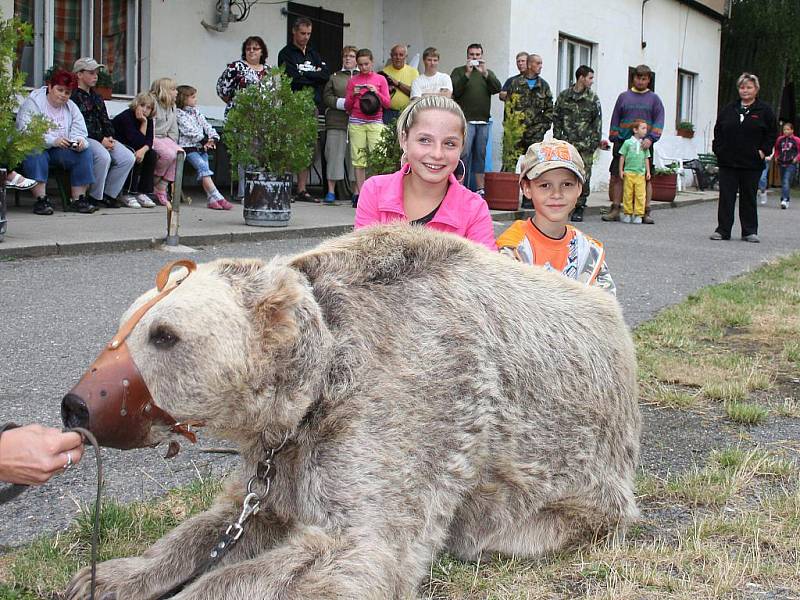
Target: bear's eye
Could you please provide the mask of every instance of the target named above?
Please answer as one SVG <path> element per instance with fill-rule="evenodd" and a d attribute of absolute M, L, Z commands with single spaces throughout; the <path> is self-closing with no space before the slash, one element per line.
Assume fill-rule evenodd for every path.
<path fill-rule="evenodd" d="M 159 326 L 151 331 L 149 340 L 151 344 L 161 349 L 168 349 L 174 346 L 179 340 L 178 335 L 169 328 L 165 326 Z"/>

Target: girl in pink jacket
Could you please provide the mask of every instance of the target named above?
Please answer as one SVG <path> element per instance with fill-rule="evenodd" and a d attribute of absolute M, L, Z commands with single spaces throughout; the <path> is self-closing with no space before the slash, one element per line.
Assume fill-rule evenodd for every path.
<path fill-rule="evenodd" d="M 355 228 L 394 222 L 406 222 L 456 234 L 496 251 L 493 224 L 487 205 L 482 197 L 461 185 L 453 174 L 458 166 L 466 135 L 467 124 L 462 111 L 455 101 L 445 97 L 431 95 L 412 102 L 398 118 L 398 136 L 403 152 L 401 169 L 393 174 L 372 177 L 364 183 L 359 196 L 355 219 Z"/>
<path fill-rule="evenodd" d="M 356 63 L 360 72 L 350 78 L 347 84 L 345 96 L 345 109 L 349 114 L 348 133 L 351 149 L 351 156 L 356 178 L 356 193 L 353 205 L 357 204 L 359 192 L 366 178 L 366 158 L 365 153 L 375 146 L 379 141 L 384 128 L 382 117 L 384 108 L 388 108 L 391 100 L 386 79 L 373 71 L 374 62 L 372 52 L 365 48 L 356 52 Z M 362 101 L 365 95 L 370 96 Z"/>

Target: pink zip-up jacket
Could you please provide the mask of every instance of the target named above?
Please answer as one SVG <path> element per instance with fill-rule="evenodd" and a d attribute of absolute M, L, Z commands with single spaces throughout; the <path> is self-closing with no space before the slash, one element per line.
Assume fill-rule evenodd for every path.
<path fill-rule="evenodd" d="M 493 224 L 486 202 L 482 197 L 459 184 L 451 173 L 447 192 L 438 210 L 433 218 L 426 226 L 436 230 L 457 234 L 496 252 Z M 404 210 L 403 195 L 403 177 L 408 173 L 404 168 L 392 174 L 370 177 L 363 185 L 359 195 L 354 225 L 356 229 L 376 224 L 384 224 L 396 222 L 409 222 Z"/>
<path fill-rule="evenodd" d="M 359 73 L 350 78 L 347 83 L 345 99 L 345 110 L 354 118 L 364 121 L 382 122 L 382 114 L 384 109 L 390 106 L 391 99 L 386 78 L 373 72 L 366 75 Z M 356 85 L 365 86 L 368 84 L 373 84 L 377 90 L 377 94 L 381 102 L 382 107 L 374 115 L 366 115 L 361 112 L 359 103 L 354 100 L 362 94 L 368 91 L 366 87 L 361 88 L 358 95 L 355 94 L 354 89 Z"/>

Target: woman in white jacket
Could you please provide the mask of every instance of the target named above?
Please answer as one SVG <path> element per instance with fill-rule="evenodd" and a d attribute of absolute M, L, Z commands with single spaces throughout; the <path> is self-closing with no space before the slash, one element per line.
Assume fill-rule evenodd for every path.
<path fill-rule="evenodd" d="M 21 171 L 37 183 L 31 190 L 36 200 L 33 211 L 36 215 L 53 215 L 53 208 L 46 195 L 46 185 L 50 163 L 56 164 L 68 172 L 71 185 L 72 206 L 77 212 L 87 214 L 94 212 L 97 208 L 85 198 L 86 189 L 94 182 L 92 152 L 86 152 L 88 146 L 86 125 L 80 110 L 70 99 L 70 95 L 77 85 L 77 79 L 73 73 L 58 68 L 52 75 L 46 86 L 33 91 L 23 102 L 17 116 L 17 129 L 24 130 L 35 115 L 42 115 L 52 123 L 44 138 L 46 149 L 40 153 L 30 155 L 22 162 Z"/>

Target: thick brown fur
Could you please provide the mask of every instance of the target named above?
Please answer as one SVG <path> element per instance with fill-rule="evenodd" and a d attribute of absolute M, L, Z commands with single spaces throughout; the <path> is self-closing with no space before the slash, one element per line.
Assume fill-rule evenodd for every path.
<path fill-rule="evenodd" d="M 554 274 L 512 262 L 460 238 L 417 227 L 374 227 L 332 240 L 307 253 L 266 263 L 254 260 L 221 260 L 200 266 L 180 287 L 146 314 L 127 342 L 157 405 L 180 419 L 203 419 L 211 432 L 239 444 L 243 462 L 212 509 L 181 524 L 141 556 L 99 564 L 99 590 L 120 600 L 153 598 L 187 576 L 239 513 L 245 485 L 264 453 L 260 439 L 276 447 L 288 432 L 290 441 L 276 459 L 277 472 L 272 490 L 240 541 L 223 562 L 176 596 L 179 600 L 241 599 L 413 599 L 436 554 L 444 550 L 468 561 L 494 551 L 531 557 L 623 527 L 638 515 L 632 490 L 640 435 L 633 345 L 616 300 L 603 291 L 587 288 Z M 73 578 L 67 598 L 88 598 L 88 569 Z M 168 328 L 179 340 L 170 348 L 156 347 L 151 340 L 160 328 Z"/>

